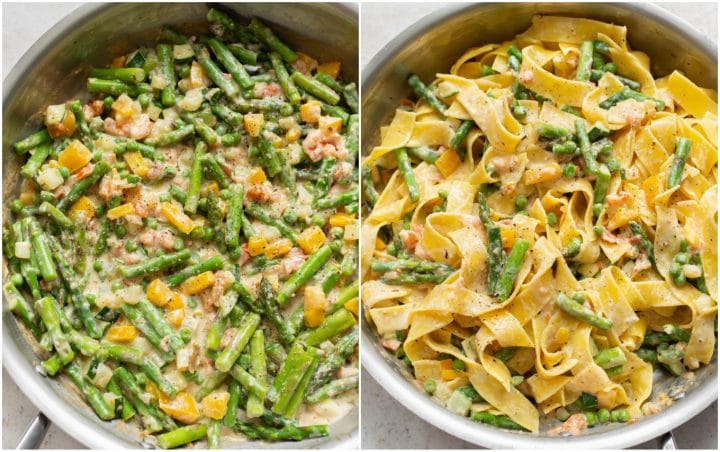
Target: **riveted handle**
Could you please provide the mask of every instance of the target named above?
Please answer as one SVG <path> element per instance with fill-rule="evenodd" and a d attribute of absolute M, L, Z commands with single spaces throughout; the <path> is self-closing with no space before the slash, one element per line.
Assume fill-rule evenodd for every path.
<path fill-rule="evenodd" d="M 41 412 L 38 413 L 32 420 L 22 435 L 15 449 L 38 449 L 44 438 L 50 425 L 50 420 Z"/>

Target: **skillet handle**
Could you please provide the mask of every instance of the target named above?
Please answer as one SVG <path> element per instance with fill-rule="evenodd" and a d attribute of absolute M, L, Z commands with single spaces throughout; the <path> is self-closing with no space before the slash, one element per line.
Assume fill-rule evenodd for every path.
<path fill-rule="evenodd" d="M 665 450 L 677 450 L 677 447 L 672 431 L 669 431 L 661 436 L 659 440 L 660 442 L 660 449 Z"/>
<path fill-rule="evenodd" d="M 32 420 L 21 437 L 15 449 L 38 449 L 44 438 L 50 425 L 49 419 L 40 411 Z"/>

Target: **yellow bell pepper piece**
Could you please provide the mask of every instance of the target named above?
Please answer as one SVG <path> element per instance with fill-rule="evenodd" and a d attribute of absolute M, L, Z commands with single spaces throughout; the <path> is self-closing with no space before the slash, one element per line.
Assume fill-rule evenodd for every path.
<path fill-rule="evenodd" d="M 170 300 L 165 307 L 170 311 L 173 310 L 181 310 L 184 308 L 184 304 L 182 296 L 176 292 L 172 292 L 172 296 Z"/>
<path fill-rule="evenodd" d="M 261 113 L 247 113 L 243 118 L 244 122 L 244 126 L 249 135 L 253 137 L 258 137 L 261 131 L 264 124 L 264 115 Z"/>
<path fill-rule="evenodd" d="M 83 143 L 78 140 L 73 140 L 58 156 L 58 163 L 63 166 L 68 168 L 71 173 L 75 173 L 76 172 L 88 164 L 92 158 L 92 153 Z"/>
<path fill-rule="evenodd" d="M 343 305 L 347 310 L 351 312 L 356 316 L 358 315 L 358 298 L 356 297 L 348 301 Z"/>
<path fill-rule="evenodd" d="M 149 393 L 153 398 L 155 400 L 159 400 L 161 395 L 161 393 L 159 389 L 155 383 L 149 380 L 147 380 L 145 386 L 145 392 Z"/>
<path fill-rule="evenodd" d="M 323 321 L 325 317 L 325 310 L 327 306 L 327 302 L 325 294 L 321 286 L 311 285 L 304 288 L 304 299 L 303 303 L 304 307 L 304 319 L 307 327 L 315 327 L 320 325 Z"/>
<path fill-rule="evenodd" d="M 176 329 L 180 327 L 184 321 L 185 313 L 184 309 L 175 309 L 167 312 L 166 316 L 168 321 L 172 327 Z"/>
<path fill-rule="evenodd" d="M 297 242 L 306 254 L 311 254 L 313 253 L 323 246 L 326 241 L 326 237 L 322 229 L 317 226 L 311 226 L 298 235 Z"/>
<path fill-rule="evenodd" d="M 344 227 L 355 222 L 355 216 L 350 214 L 344 213 L 338 213 L 333 215 L 329 218 L 329 222 L 330 226 L 335 227 Z"/>
<path fill-rule="evenodd" d="M 300 110 L 300 118 L 303 122 L 310 123 L 315 123 L 319 121 L 321 114 L 321 105 L 319 101 L 315 100 L 308 100 L 305 104 L 301 105 Z"/>
<path fill-rule="evenodd" d="M 203 189 L 201 194 L 206 195 L 210 192 L 214 192 L 213 193 L 218 196 L 220 195 L 220 189 L 218 183 L 215 181 L 210 181 Z"/>
<path fill-rule="evenodd" d="M 338 61 L 334 61 L 328 62 L 318 65 L 317 72 L 323 72 L 335 79 L 337 78 L 340 72 L 341 67 L 341 63 Z"/>
<path fill-rule="evenodd" d="M 463 375 L 462 373 L 457 371 L 453 369 L 443 369 L 441 372 L 441 376 L 444 381 L 449 381 L 462 377 Z"/>
<path fill-rule="evenodd" d="M 133 204 L 129 203 L 124 204 L 109 210 L 107 213 L 107 219 L 113 220 L 130 215 L 134 215 L 136 212 Z"/>
<path fill-rule="evenodd" d="M 267 179 L 266 175 L 264 171 L 261 167 L 254 167 L 251 171 L 247 181 L 252 184 L 259 184 L 265 182 Z"/>
<path fill-rule="evenodd" d="M 338 133 L 342 130 L 342 119 L 340 118 L 329 116 L 321 116 L 319 119 L 318 126 L 320 129 Z"/>
<path fill-rule="evenodd" d="M 138 334 L 138 330 L 134 326 L 130 325 L 112 325 L 108 330 L 106 338 L 111 341 L 116 342 L 131 342 L 136 338 Z"/>
<path fill-rule="evenodd" d="M 182 210 L 175 205 L 169 202 L 163 202 L 161 205 L 161 212 L 170 223 L 183 233 L 186 234 L 190 233 L 194 227 L 194 223 L 191 218 L 186 215 Z"/>
<path fill-rule="evenodd" d="M 123 156 L 124 160 L 128 166 L 131 171 L 139 177 L 143 178 L 149 173 L 149 168 L 146 162 L 144 157 L 137 150 L 132 152 L 126 152 Z"/>
<path fill-rule="evenodd" d="M 203 415 L 212 419 L 221 419 L 225 416 L 229 399 L 229 393 L 226 391 L 218 391 L 210 394 L 202 399 L 201 403 Z"/>
<path fill-rule="evenodd" d="M 146 293 L 146 297 L 155 305 L 160 307 L 164 306 L 169 303 L 173 296 L 173 291 L 161 280 L 156 278 L 149 284 Z"/>
<path fill-rule="evenodd" d="M 270 244 L 265 247 L 264 251 L 266 258 L 270 259 L 287 254 L 291 250 L 293 246 L 292 242 L 288 238 L 283 238 L 277 240 Z"/>
<path fill-rule="evenodd" d="M 188 295 L 193 295 L 198 293 L 213 285 L 215 282 L 215 274 L 211 271 L 207 271 L 200 274 L 187 279 L 186 281 L 182 283 L 181 288 L 182 292 Z"/>
<path fill-rule="evenodd" d="M 252 256 L 256 256 L 263 253 L 267 245 L 267 240 L 262 236 L 257 235 L 252 237 L 248 241 L 248 253 Z"/>
<path fill-rule="evenodd" d="M 191 395 L 184 391 L 180 391 L 173 399 L 169 399 L 163 394 L 160 395 L 159 400 L 160 409 L 167 414 L 180 422 L 186 424 L 191 424 L 196 422 L 201 417 L 195 400 Z"/>
<path fill-rule="evenodd" d="M 84 214 L 86 219 L 90 219 L 94 217 L 96 212 L 95 204 L 86 196 L 82 196 L 72 205 L 68 212 L 69 218 L 73 219 L 80 214 Z"/>
<path fill-rule="evenodd" d="M 456 151 L 451 148 L 447 148 L 435 163 L 436 168 L 437 168 L 443 177 L 447 177 L 453 173 L 461 163 L 461 161 Z"/>
<path fill-rule="evenodd" d="M 285 138 L 288 143 L 296 142 L 300 137 L 300 129 L 297 127 L 293 127 L 286 131 Z"/>
<path fill-rule="evenodd" d="M 516 237 L 515 230 L 510 228 L 501 228 L 501 236 L 502 244 L 503 248 L 510 248 L 513 246 Z"/>

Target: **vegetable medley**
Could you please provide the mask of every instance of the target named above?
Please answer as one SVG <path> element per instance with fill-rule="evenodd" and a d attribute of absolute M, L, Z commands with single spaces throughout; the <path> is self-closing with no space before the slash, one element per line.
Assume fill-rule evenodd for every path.
<path fill-rule="evenodd" d="M 293 441 L 328 435 L 328 425 L 354 407 L 357 385 L 357 308 L 358 200 L 357 185 L 358 121 L 356 84 L 341 82 L 339 61 L 322 63 L 287 46 L 258 18 L 242 24 L 212 7 L 207 14 L 210 33 L 191 37 L 163 27 L 154 48 L 143 47 L 113 60 L 109 68 L 92 68 L 87 84 L 88 98 L 46 107 L 43 129 L 16 143 L 13 149 L 26 160 L 20 171 L 24 180 L 2 231 L 7 270 L 4 288 L 9 307 L 35 339 L 44 375 L 67 375 L 100 419 L 139 423 L 146 433 L 156 435 L 158 447 L 173 448 L 207 438 L 209 448 L 219 447 L 222 435 L 234 431 L 254 440 Z"/>

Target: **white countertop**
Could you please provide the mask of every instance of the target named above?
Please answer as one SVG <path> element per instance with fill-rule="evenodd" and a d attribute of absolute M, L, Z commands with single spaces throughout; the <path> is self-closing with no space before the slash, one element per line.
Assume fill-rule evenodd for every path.
<path fill-rule="evenodd" d="M 473 445 L 449 435 L 420 419 L 389 395 L 367 372 L 362 373 L 362 405 L 361 438 L 363 449 L 440 449 L 477 448 Z M 361 68 L 365 66 L 377 52 L 395 36 L 416 21 L 445 4 L 437 3 L 408 4 L 404 3 L 363 3 L 361 9 Z M 717 401 L 693 420 L 674 430 L 675 439 L 679 448 L 718 449 L 717 426 Z M 717 43 L 717 4 L 664 3 L 660 5 L 686 20 Z M 653 441 L 638 446 L 638 448 L 653 449 L 659 448 L 657 442 Z"/>

